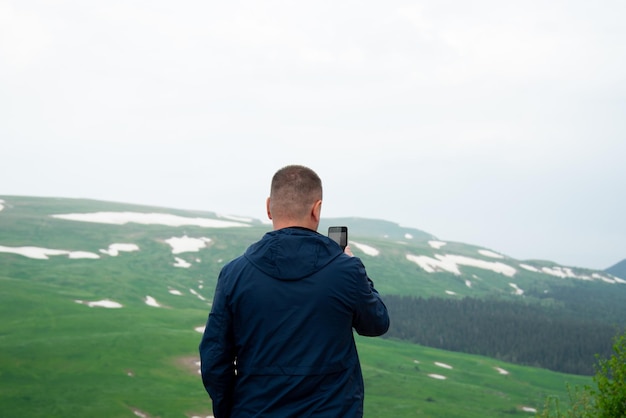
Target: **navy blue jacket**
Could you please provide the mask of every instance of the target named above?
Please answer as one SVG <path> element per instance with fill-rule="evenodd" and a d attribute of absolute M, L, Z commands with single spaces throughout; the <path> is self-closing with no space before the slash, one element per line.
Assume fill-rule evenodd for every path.
<path fill-rule="evenodd" d="M 325 236 L 309 229 L 293 227 L 269 232 L 242 255 L 224 266 L 219 276 L 212 307 L 200 345 L 201 371 L 204 385 L 213 402 L 213 410 L 215 418 L 268 417 L 362 417 L 364 389 L 361 370 L 353 335 L 353 327 L 360 335 L 375 336 L 384 334 L 390 325 L 387 309 L 373 286 L 360 259 L 346 255 L 336 243 Z"/>

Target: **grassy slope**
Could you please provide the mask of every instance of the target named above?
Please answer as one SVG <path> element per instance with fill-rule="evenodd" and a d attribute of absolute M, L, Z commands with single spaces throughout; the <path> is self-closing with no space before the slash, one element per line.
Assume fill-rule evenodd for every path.
<path fill-rule="evenodd" d="M 204 322 L 208 309 L 188 308 L 152 308 L 140 302 L 127 304 L 123 309 L 91 308 L 75 303 L 74 299 L 84 297 L 84 292 L 69 290 L 62 286 L 2 278 L 0 284 L 3 289 L 12 289 L 0 296 L 0 313 L 3 319 L 0 328 L 1 403 L 3 416 L 56 417 L 80 416 L 107 417 L 131 416 L 130 411 L 136 408 L 152 416 L 170 417 L 209 413 L 209 401 L 203 390 L 194 363 L 200 334 L 193 329 Z M 391 340 L 357 338 L 366 384 L 366 416 L 375 417 L 431 416 L 462 417 L 508 416 L 522 406 L 540 407 L 546 394 L 555 394 L 565 397 L 565 382 L 582 385 L 590 382 L 590 378 L 566 375 L 502 363 L 487 358 L 442 351 Z M 429 373 L 444 375 L 449 379 L 442 381 L 428 377 Z M 498 374 L 496 366 L 509 371 L 509 375 Z M 449 369 L 437 366 L 437 361 L 454 367 Z M 191 297 L 170 295 L 172 300 Z"/>
<path fill-rule="evenodd" d="M 193 329 L 203 324 L 210 306 L 191 293 L 190 288 L 210 300 L 219 268 L 267 230 L 267 226 L 218 230 L 204 228 L 127 225 L 116 226 L 64 221 L 48 217 L 51 213 L 88 212 L 107 210 L 157 211 L 192 216 L 209 215 L 94 201 L 4 197 L 6 207 L 0 214 L 0 245 L 13 246 L 31 245 L 43 247 L 96 252 L 114 242 L 137 243 L 142 251 L 94 260 L 70 260 L 65 256 L 55 256 L 47 260 L 33 260 L 15 254 L 0 254 L 0 416 L 58 417 L 77 416 L 107 417 L 132 416 L 133 408 L 158 417 L 208 415 L 211 409 L 193 364 L 200 335 Z M 542 370 L 497 363 L 491 359 L 441 351 L 391 340 L 358 338 L 366 385 L 366 417 L 434 416 L 508 416 L 524 405 L 539 408 L 546 393 L 565 397 L 565 381 L 574 384 L 590 383 L 590 378 L 558 374 Z M 374 237 L 362 241 L 381 250 L 380 257 L 361 256 L 382 294 L 443 295 L 445 290 L 469 292 L 462 279 L 450 274 L 426 274 L 404 259 L 406 252 L 433 253 L 427 242 Z M 173 268 L 174 257 L 163 239 L 184 235 L 213 238 L 210 248 L 197 252 L 177 255 L 194 264 L 188 269 Z M 475 295 L 510 292 L 507 278 L 479 270 L 472 291 Z M 73 300 L 100 300 L 108 297 L 125 305 L 122 309 L 90 308 Z M 149 307 L 143 301 L 148 294 L 166 307 Z M 475 254 L 474 247 L 459 245 L 458 251 Z M 430 372 L 449 377 L 442 382 L 427 376 Z M 503 377 L 493 369 L 498 366 L 511 372 Z M 453 366 L 452 371 L 433 364 L 438 361 Z M 526 275 L 524 284 L 539 280 L 536 276 Z M 184 296 L 171 295 L 169 289 L 180 290 Z"/>
<path fill-rule="evenodd" d="M 395 341 L 379 340 L 368 340 L 366 346 L 361 344 L 360 349 L 367 389 L 367 416 L 392 417 L 433 416 L 446 417 L 502 417 L 517 413 L 528 416 L 529 414 L 521 411 L 522 405 L 540 410 L 544 397 L 548 394 L 566 398 L 564 381 L 577 385 L 589 384 L 591 378 L 559 374 L 542 370 L 502 363 L 486 357 L 465 355 Z M 432 379 L 429 374 L 446 376 L 446 380 Z M 506 370 L 508 375 L 499 374 L 496 367 Z M 442 368 L 434 363 L 449 365 L 452 369 Z"/>
<path fill-rule="evenodd" d="M 129 409 L 138 408 L 159 416 L 174 416 L 191 408 L 206 409 L 197 375 L 177 363 L 176 358 L 193 355 L 200 336 L 193 328 L 201 324 L 206 313 L 197 309 L 166 309 L 152 308 L 144 304 L 129 304 L 121 309 L 92 308 L 75 303 L 74 299 L 84 297 L 84 292 L 75 292 L 64 287 L 40 283 L 36 284 L 18 280 L 2 279 L 2 288 L 12 288 L 11 296 L 2 295 L 1 355 L 3 416 L 18 416 L 41 417 L 98 416 L 103 417 L 130 416 Z"/>

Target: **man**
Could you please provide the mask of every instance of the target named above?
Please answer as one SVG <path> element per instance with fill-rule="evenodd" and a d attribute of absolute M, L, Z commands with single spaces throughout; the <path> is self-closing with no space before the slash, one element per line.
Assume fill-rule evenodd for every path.
<path fill-rule="evenodd" d="M 319 225 L 322 200 L 322 183 L 315 172 L 303 166 L 294 165 L 281 168 L 272 179 L 270 195 L 266 203 L 268 216 L 272 221 L 274 229 L 248 248 L 244 254 L 224 266 L 219 276 L 212 307 L 200 345 L 201 369 L 204 386 L 212 399 L 214 418 L 266 417 L 329 417 L 338 418 L 361 417 L 363 413 L 364 386 L 352 328 L 362 335 L 377 336 L 384 334 L 390 325 L 387 310 L 369 278 L 361 261 L 329 238 L 316 232 Z"/>

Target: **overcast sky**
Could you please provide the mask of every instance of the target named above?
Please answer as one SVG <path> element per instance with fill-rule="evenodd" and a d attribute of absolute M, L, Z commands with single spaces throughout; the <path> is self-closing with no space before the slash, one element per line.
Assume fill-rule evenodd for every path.
<path fill-rule="evenodd" d="M 293 163 L 308 165 L 321 175 L 325 189 L 323 216 L 352 216 L 384 219 L 429 232 L 441 239 L 479 245 L 519 259 L 548 259 L 565 265 L 604 269 L 626 258 L 626 37 L 625 1 L 390 1 L 67 1 L 0 0 L 0 194 L 91 198 L 208 211 L 264 219 L 270 178 L 279 167 Z"/>

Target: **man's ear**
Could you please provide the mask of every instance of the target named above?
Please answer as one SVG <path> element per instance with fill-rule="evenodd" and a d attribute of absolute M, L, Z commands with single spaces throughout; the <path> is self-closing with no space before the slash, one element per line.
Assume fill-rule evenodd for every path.
<path fill-rule="evenodd" d="M 321 217 L 321 212 L 322 200 L 317 200 L 314 205 L 312 209 L 312 216 L 315 222 L 319 224 Z"/>
<path fill-rule="evenodd" d="M 272 220 L 272 217 L 270 209 L 270 198 L 269 196 L 266 200 L 266 207 L 267 215 L 270 220 Z"/>

